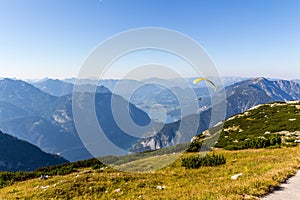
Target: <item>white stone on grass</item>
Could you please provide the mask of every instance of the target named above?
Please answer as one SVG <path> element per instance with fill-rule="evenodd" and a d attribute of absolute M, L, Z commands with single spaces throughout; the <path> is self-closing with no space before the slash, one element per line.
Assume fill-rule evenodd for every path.
<path fill-rule="evenodd" d="M 237 179 L 244 174 L 240 173 L 238 174 L 236 174 L 230 177 L 232 178 L 230 179 L 235 180 Z"/>

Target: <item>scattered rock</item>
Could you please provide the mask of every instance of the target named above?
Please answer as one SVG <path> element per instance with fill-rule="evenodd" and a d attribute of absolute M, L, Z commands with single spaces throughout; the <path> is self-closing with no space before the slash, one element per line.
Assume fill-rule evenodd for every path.
<path fill-rule="evenodd" d="M 121 192 L 121 189 L 119 188 L 113 191 L 119 193 Z"/>
<path fill-rule="evenodd" d="M 45 186 L 42 186 L 41 189 L 46 189 L 50 187 L 49 185 Z"/>
<path fill-rule="evenodd" d="M 156 189 L 161 190 L 165 189 L 167 187 L 163 186 L 157 186 Z"/>
<path fill-rule="evenodd" d="M 259 199 L 259 198 L 252 195 L 249 195 L 245 194 L 244 196 L 243 194 L 243 199 L 251 199 L 251 200 L 255 199 Z"/>
<path fill-rule="evenodd" d="M 242 173 L 238 173 L 240 174 L 236 174 L 230 177 L 232 178 L 230 179 L 234 180 L 239 179 L 237 178 L 243 175 Z"/>
<path fill-rule="evenodd" d="M 46 180 L 51 177 L 48 175 L 41 175 L 40 178 L 40 180 Z"/>
<path fill-rule="evenodd" d="M 98 170 L 101 172 L 105 171 L 105 167 L 102 167 Z"/>

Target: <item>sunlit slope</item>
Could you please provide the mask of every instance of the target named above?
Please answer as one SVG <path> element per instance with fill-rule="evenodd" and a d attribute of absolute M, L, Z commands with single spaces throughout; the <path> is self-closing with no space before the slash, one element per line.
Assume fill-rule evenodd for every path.
<path fill-rule="evenodd" d="M 7 187 L 0 189 L 0 199 L 16 199 L 17 197 L 23 199 L 120 199 L 221 199 L 241 199 L 246 198 L 253 199 L 257 196 L 261 196 L 269 191 L 295 172 L 300 165 L 300 147 L 283 148 L 273 149 L 242 150 L 238 151 L 214 150 L 218 153 L 222 153 L 226 158 L 228 162 L 224 165 L 213 167 L 204 167 L 192 170 L 181 167 L 181 158 L 171 165 L 154 173 L 129 173 L 121 172 L 108 168 L 90 169 L 92 168 L 81 169 L 77 172 L 63 176 L 55 176 L 51 177 L 47 180 L 34 179 L 23 182 L 19 182 Z M 231 176 L 238 173 L 244 173 L 238 180 L 232 180 Z M 158 156 L 157 159 L 164 159 L 164 156 Z M 165 187 L 161 191 L 158 186 Z"/>
<path fill-rule="evenodd" d="M 228 119 L 222 124 L 218 125 L 223 127 L 221 133 L 215 133 L 213 128 L 194 138 L 194 142 L 198 141 L 202 141 L 204 136 L 209 136 L 205 138 L 219 137 L 214 147 L 229 149 L 265 148 L 263 147 L 276 148 L 282 146 L 296 146 L 300 141 L 300 101 L 291 101 L 289 102 L 278 102 L 259 105 L 243 113 L 234 116 Z"/>

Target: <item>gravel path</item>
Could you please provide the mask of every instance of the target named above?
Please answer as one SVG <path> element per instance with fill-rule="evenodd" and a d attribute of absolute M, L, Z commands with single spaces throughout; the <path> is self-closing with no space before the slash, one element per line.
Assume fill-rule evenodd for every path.
<path fill-rule="evenodd" d="M 300 200 L 300 171 L 298 171 L 296 175 L 287 180 L 287 183 L 280 185 L 280 188 L 276 190 L 272 193 L 261 199 L 264 200 Z"/>

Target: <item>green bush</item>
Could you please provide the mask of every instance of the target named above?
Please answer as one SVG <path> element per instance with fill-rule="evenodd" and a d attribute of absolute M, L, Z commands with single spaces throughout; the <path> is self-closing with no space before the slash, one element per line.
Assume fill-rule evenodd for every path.
<path fill-rule="evenodd" d="M 277 144 L 272 146 L 267 147 L 267 149 L 272 149 L 281 148 L 281 146 Z"/>
<path fill-rule="evenodd" d="M 199 152 L 201 148 L 203 142 L 201 141 L 202 142 L 197 141 L 193 141 L 190 145 L 188 149 L 187 148 L 187 152 Z"/>
<path fill-rule="evenodd" d="M 226 150 L 240 150 L 244 148 L 240 145 L 236 144 L 237 145 L 228 145 L 223 148 Z"/>
<path fill-rule="evenodd" d="M 92 166 L 93 171 L 94 170 L 99 169 L 103 167 L 103 164 L 96 164 Z"/>
<path fill-rule="evenodd" d="M 285 142 L 294 142 L 296 140 L 293 138 L 287 138 L 286 137 Z"/>
<path fill-rule="evenodd" d="M 297 146 L 297 143 L 292 142 L 290 143 L 285 143 L 285 146 L 288 147 L 293 147 Z"/>
<path fill-rule="evenodd" d="M 226 158 L 222 155 L 216 154 L 212 153 L 214 154 L 207 154 L 203 157 L 195 156 L 190 156 L 183 159 L 182 160 L 182 166 L 188 169 L 196 169 L 203 166 L 216 166 L 221 165 L 226 163 Z"/>
<path fill-rule="evenodd" d="M 242 141 L 235 143 L 230 143 L 225 146 L 224 149 L 229 150 L 251 149 L 263 148 L 267 148 L 269 147 L 276 148 L 274 147 L 280 148 L 282 141 L 281 136 L 277 134 L 269 134 L 271 135 L 266 135 L 262 137 L 263 136 L 257 137 L 253 137 L 253 136 L 248 138 L 243 141 Z"/>

